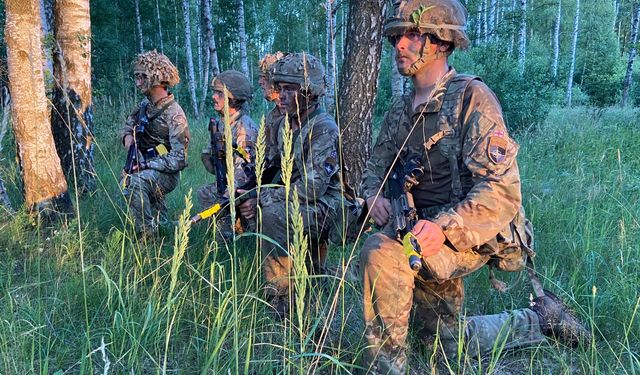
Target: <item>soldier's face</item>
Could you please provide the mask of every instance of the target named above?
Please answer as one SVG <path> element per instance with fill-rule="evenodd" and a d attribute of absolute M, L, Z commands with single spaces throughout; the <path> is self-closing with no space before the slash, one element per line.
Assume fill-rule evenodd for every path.
<path fill-rule="evenodd" d="M 279 99 L 277 103 L 281 113 L 285 113 L 292 116 L 302 111 L 302 108 L 306 108 L 306 102 L 303 95 L 300 92 L 300 85 L 289 83 L 276 83 L 276 89 L 279 94 Z"/>
<path fill-rule="evenodd" d="M 272 82 L 271 82 L 263 75 L 261 75 L 258 82 L 263 92 L 264 98 L 269 101 L 273 102 L 277 101 L 279 96 L 277 90 L 274 89 Z"/>
<path fill-rule="evenodd" d="M 398 70 L 403 75 L 421 56 L 423 47 L 425 47 L 426 34 L 422 34 L 417 30 L 407 30 L 404 34 L 395 36 L 389 38 L 390 43 L 394 46 L 396 53 L 396 62 Z"/>
<path fill-rule="evenodd" d="M 224 110 L 225 97 L 223 92 L 219 90 L 213 90 L 213 93 L 212 98 L 213 102 L 214 110 L 219 113 L 222 113 Z"/>
<path fill-rule="evenodd" d="M 137 72 L 138 73 L 134 73 L 134 77 L 136 88 L 140 90 L 143 94 L 147 94 L 147 93 L 151 87 L 149 83 L 149 80 L 146 74 Z"/>

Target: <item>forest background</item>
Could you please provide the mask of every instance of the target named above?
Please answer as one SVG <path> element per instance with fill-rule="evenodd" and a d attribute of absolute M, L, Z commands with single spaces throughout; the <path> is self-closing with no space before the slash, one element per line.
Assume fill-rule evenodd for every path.
<path fill-rule="evenodd" d="M 336 111 L 346 148 L 367 149 L 393 97 L 409 91 L 409 83 L 394 72 L 392 49 L 374 30 L 380 25 L 383 1 L 349 0 L 337 1 L 95 0 L 91 2 L 91 66 L 94 157 L 97 185 L 91 192 L 80 191 L 71 174 L 66 173 L 76 215 L 68 224 L 49 230 L 36 225 L 24 204 L 25 187 L 17 158 L 17 139 L 10 120 L 6 38 L 0 43 L 3 122 L 0 134 L 0 170 L 12 207 L 0 221 L 0 373 L 273 373 L 339 373 L 358 372 L 364 345 L 358 282 L 348 277 L 347 267 L 357 255 L 357 246 L 335 247 L 330 260 L 337 270 L 312 297 L 315 303 L 300 306 L 308 313 L 283 324 L 271 320 L 259 291 L 260 280 L 251 237 L 240 238 L 238 244 L 222 244 L 208 228 L 182 226 L 164 231 L 164 242 L 141 247 L 128 237 L 117 179 L 126 153 L 115 136 L 123 120 L 140 98 L 133 85 L 131 63 L 137 53 L 154 48 L 167 54 L 178 67 L 183 82 L 172 91 L 188 114 L 193 136 L 189 168 L 183 172 L 181 186 L 169 197 L 172 217 L 190 206 L 185 200 L 190 190 L 212 180 L 199 165 L 199 151 L 208 140 L 206 124 L 213 111 L 207 85 L 215 72 L 230 69 L 244 70 L 257 88 L 257 62 L 264 53 L 278 51 L 308 51 L 323 60 L 330 74 L 325 106 Z M 546 285 L 563 296 L 595 332 L 594 343 L 574 351 L 555 345 L 505 353 L 498 343 L 490 358 L 470 365 L 465 361 L 447 364 L 452 373 L 640 373 L 640 325 L 636 316 L 640 305 L 640 265 L 637 261 L 640 207 L 640 139 L 636 130 L 640 92 L 638 69 L 634 69 L 640 4 L 631 0 L 467 0 L 471 49 L 453 54 L 451 62 L 458 71 L 478 75 L 496 92 L 503 106 L 506 122 L 521 146 L 520 157 L 525 207 L 536 228 L 539 271 Z M 527 283 L 510 274 L 502 276 L 515 286 L 507 295 L 489 291 L 484 272 L 468 281 L 466 313 L 495 312 L 525 305 L 529 295 Z M 53 103 L 56 86 L 52 51 L 55 46 L 53 0 L 41 1 L 46 93 Z M 418 369 L 428 368 L 434 356 L 414 338 L 417 349 L 410 361 Z M 270 107 L 257 89 L 251 113 L 256 122 Z M 349 60 L 349 40 L 357 40 L 371 59 Z M 343 121 L 342 107 L 361 107 L 363 122 Z M 357 72 L 366 72 L 360 96 L 343 88 L 360 83 Z M 302 277 L 295 281 L 303 286 L 316 280 Z"/>

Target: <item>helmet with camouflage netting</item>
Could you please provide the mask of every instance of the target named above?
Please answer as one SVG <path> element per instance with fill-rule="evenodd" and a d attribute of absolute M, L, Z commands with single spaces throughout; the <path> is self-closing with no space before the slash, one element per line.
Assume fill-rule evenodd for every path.
<path fill-rule="evenodd" d="M 463 5 L 457 0 L 392 0 L 392 4 L 388 9 L 388 13 L 385 21 L 384 32 L 386 36 L 390 36 L 401 35 L 408 30 L 417 29 L 421 32 L 431 34 L 443 41 L 450 42 L 458 49 L 466 49 L 469 44 L 469 40 L 466 34 L 466 26 L 467 12 Z"/>
<path fill-rule="evenodd" d="M 180 82 L 179 74 L 177 69 L 172 63 L 167 56 L 154 50 L 140 53 L 134 61 L 134 74 L 144 74 L 147 78 L 147 82 L 148 88 L 160 85 L 164 85 L 168 87 L 174 86 Z"/>
<path fill-rule="evenodd" d="M 258 65 L 260 70 L 260 74 L 264 76 L 270 80 L 271 78 L 272 68 L 275 63 L 286 55 L 282 51 L 278 51 L 272 54 L 266 54 L 259 60 Z"/>
<path fill-rule="evenodd" d="M 225 86 L 231 96 L 229 99 L 241 101 L 250 101 L 253 96 L 253 87 L 245 75 L 241 72 L 234 70 L 227 70 L 214 77 L 211 83 L 211 87 L 215 90 L 222 91 L 223 93 Z"/>
<path fill-rule="evenodd" d="M 288 54 L 274 64 L 272 79 L 274 83 L 291 83 L 300 85 L 301 91 L 305 91 L 312 96 L 319 97 L 325 94 L 326 86 L 324 68 L 321 62 L 317 58 L 312 55 L 303 52 L 299 53 Z"/>

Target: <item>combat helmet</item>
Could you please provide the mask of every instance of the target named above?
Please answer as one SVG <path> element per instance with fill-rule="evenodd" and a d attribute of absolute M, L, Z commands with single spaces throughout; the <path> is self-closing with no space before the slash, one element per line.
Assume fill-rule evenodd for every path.
<path fill-rule="evenodd" d="M 258 65 L 260 70 L 260 74 L 264 76 L 269 80 L 271 80 L 272 66 L 280 59 L 286 55 L 282 52 L 278 51 L 272 54 L 266 54 L 259 60 Z"/>
<path fill-rule="evenodd" d="M 179 74 L 177 69 L 172 63 L 167 56 L 154 50 L 140 53 L 134 61 L 134 74 L 143 74 L 148 78 L 144 88 L 144 92 L 154 86 L 163 85 L 170 87 L 174 86 L 180 82 Z"/>
<path fill-rule="evenodd" d="M 321 62 L 317 58 L 312 55 L 303 52 L 299 53 L 288 54 L 274 64 L 272 75 L 272 81 L 275 83 L 291 83 L 300 85 L 300 90 L 314 97 L 324 96 L 326 88 L 324 68 Z"/>
<path fill-rule="evenodd" d="M 388 37 L 401 35 L 410 30 L 418 30 L 424 34 L 431 34 L 443 41 L 452 43 L 457 49 L 466 49 L 470 42 L 466 33 L 466 26 L 467 12 L 463 5 L 457 0 L 393 0 L 385 19 L 384 34 Z M 425 48 L 423 54 L 419 60 L 405 72 L 400 72 L 406 75 L 413 75 L 425 62 L 435 58 L 436 56 L 428 57 L 424 55 Z M 430 43 L 430 39 L 426 38 L 426 43 Z"/>
<path fill-rule="evenodd" d="M 227 70 L 214 77 L 211 83 L 212 90 L 224 91 L 225 86 L 230 95 L 229 99 L 243 102 L 250 101 L 253 96 L 253 87 L 245 75 L 241 72 L 234 70 Z"/>

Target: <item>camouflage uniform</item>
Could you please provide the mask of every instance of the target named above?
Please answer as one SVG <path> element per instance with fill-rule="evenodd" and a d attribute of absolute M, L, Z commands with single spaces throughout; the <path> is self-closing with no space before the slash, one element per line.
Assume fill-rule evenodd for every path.
<path fill-rule="evenodd" d="M 321 242 L 325 241 L 328 233 L 329 226 L 336 214 L 334 209 L 340 201 L 340 186 L 337 150 L 339 131 L 334 119 L 318 107 L 293 134 L 293 159 L 294 163 L 291 181 L 291 191 L 297 190 L 299 198 L 300 210 L 304 223 L 305 233 L 309 240 L 313 272 L 322 273 L 326 259 L 326 246 L 320 246 Z M 291 265 L 286 244 L 291 242 L 292 231 L 285 204 L 285 188 L 265 188 L 260 195 L 260 205 L 262 209 L 263 234 L 282 246 L 274 246 L 271 242 L 263 241 L 262 246 L 263 271 L 269 293 L 276 295 L 284 295 L 288 293 Z M 284 118 L 279 125 L 280 130 L 278 139 L 279 149 L 283 149 Z M 289 213 L 291 214 L 292 204 L 289 196 Z"/>
<path fill-rule="evenodd" d="M 369 343 L 367 357 L 371 372 L 398 374 L 405 373 L 407 336 L 411 311 L 420 336 L 432 344 L 437 335 L 444 354 L 455 357 L 460 347 L 470 358 L 486 354 L 496 345 L 507 349 L 545 341 L 538 314 L 530 308 L 490 315 L 461 318 L 464 295 L 463 277 L 488 264 L 513 272 L 523 267 L 523 251 L 530 251 L 531 239 L 527 230 L 521 205 L 520 179 L 516 158 L 519 145 L 508 136 L 500 105 L 493 92 L 476 77 L 459 75 L 452 68 L 437 83 L 428 100 L 413 109 L 414 92 L 396 100 L 386 115 L 364 175 L 363 194 L 368 198 L 378 196 L 386 174 L 396 161 L 405 162 L 417 158 L 425 167 L 424 174 L 411 191 L 419 218 L 433 222 L 441 228 L 446 240 L 438 253 L 422 257 L 422 267 L 417 272 L 411 269 L 401 243 L 395 239 L 392 216 L 382 231 L 368 238 L 362 249 L 360 259 L 363 272 L 366 337 Z M 428 49 L 426 45 L 446 41 L 458 48 L 465 48 L 469 42 L 465 33 L 466 11 L 457 0 L 404 0 L 395 2 L 385 24 L 385 32 L 394 46 L 411 29 L 426 35 L 421 54 L 410 66 L 403 65 L 401 74 L 411 76 L 421 73 L 430 61 L 442 62 L 452 49 Z"/>
<path fill-rule="evenodd" d="M 169 152 L 164 155 L 160 155 L 145 161 L 147 168 L 139 172 L 125 177 L 126 183 L 125 196 L 127 200 L 137 233 L 154 233 L 159 222 L 164 222 L 167 218 L 167 209 L 165 203 L 165 195 L 174 190 L 179 180 L 179 172 L 187 166 L 186 156 L 188 144 L 190 137 L 186 116 L 179 104 L 174 99 L 174 94 L 170 94 L 153 105 L 147 98 L 129 115 L 120 133 L 121 140 L 128 135 L 134 136 L 134 130 L 139 111 L 146 106 L 147 116 L 152 119 L 146 127 L 143 137 L 137 140 L 140 150 L 148 150 L 163 144 Z"/>
<path fill-rule="evenodd" d="M 230 117 L 230 123 L 234 145 L 243 150 L 249 155 L 252 161 L 255 157 L 255 143 L 257 139 L 257 125 L 242 109 Z M 200 205 L 203 209 L 211 206 L 222 199 L 218 194 L 216 182 L 204 186 L 197 190 L 197 194 Z M 247 183 L 249 179 L 242 166 L 247 162 L 238 154 L 234 152 L 234 177 L 235 187 L 237 188 Z M 215 175 L 215 165 L 211 162 L 212 152 L 212 146 L 210 142 L 203 150 L 201 156 L 202 162 L 208 172 Z M 223 132 L 224 124 L 221 120 L 216 120 L 209 124 L 209 131 L 213 143 L 213 133 L 218 131 Z"/>
<path fill-rule="evenodd" d="M 306 117 L 302 118 L 299 128 L 293 130 L 292 156 L 294 164 L 290 182 L 292 193 L 296 189 L 299 199 L 300 213 L 303 219 L 304 231 L 309 243 L 312 272 L 319 273 L 323 271 L 326 258 L 326 240 L 330 224 L 335 216 L 335 208 L 341 199 L 340 174 L 338 159 L 338 146 L 339 130 L 334 118 L 318 107 L 317 98 L 324 94 L 324 69 L 319 61 L 311 55 L 299 53 L 288 55 L 279 60 L 274 68 L 273 81 L 279 84 L 287 83 L 300 85 L 299 92 L 309 99 Z M 292 270 L 291 260 L 288 253 L 288 244 L 292 243 L 293 233 L 287 213 L 294 215 L 292 202 L 293 194 L 287 200 L 285 187 L 267 188 L 261 191 L 259 202 L 262 212 L 263 234 L 276 242 L 279 247 L 268 241 L 262 241 L 263 274 L 266 282 L 266 290 L 268 294 L 276 296 L 288 295 L 290 274 Z M 283 154 L 284 144 L 285 118 L 278 123 L 278 137 L 279 153 Z M 285 206 L 288 200 L 290 209 Z"/>
<path fill-rule="evenodd" d="M 224 96 L 219 97 L 216 105 L 216 95 L 227 95 L 229 109 L 235 109 L 234 113 L 230 115 L 229 124 L 232 136 L 232 148 L 241 151 L 245 154 L 244 158 L 240 152 L 234 152 L 233 159 L 234 186 L 237 189 L 247 184 L 252 179 L 247 174 L 244 167 L 255 160 L 255 146 L 258 131 L 255 123 L 248 115 L 248 102 L 253 98 L 253 87 L 245 75 L 239 71 L 227 70 L 212 79 L 211 86 L 214 92 L 214 107 L 223 103 Z M 224 120 L 212 118 L 209 124 L 209 130 L 211 142 L 202 152 L 201 157 L 202 162 L 208 172 L 216 174 L 215 164 L 212 159 L 216 157 L 214 144 L 216 132 L 224 134 Z M 201 207 L 205 209 L 222 200 L 222 194 L 228 194 L 228 190 L 224 192 L 219 192 L 217 182 L 200 187 L 197 194 Z M 217 215 L 219 229 L 220 228 L 224 237 L 231 237 L 233 233 L 228 210 Z M 225 108 L 213 108 L 222 116 Z M 245 222 L 242 226 L 245 230 L 249 224 Z M 244 159 L 248 155 L 248 160 Z"/>
<path fill-rule="evenodd" d="M 278 144 L 279 125 L 284 116 L 276 104 L 273 109 L 266 114 L 264 124 L 265 128 L 266 152 L 265 158 L 266 160 L 265 169 L 274 168 L 279 168 L 280 164 L 280 154 Z M 273 94 L 274 91 L 272 77 L 272 70 L 275 63 L 286 55 L 279 51 L 273 54 L 266 54 L 258 63 L 261 75 L 260 79 L 264 80 L 264 84 L 269 88 L 265 90 L 265 99 L 271 102 L 275 101 L 278 96 Z"/>

